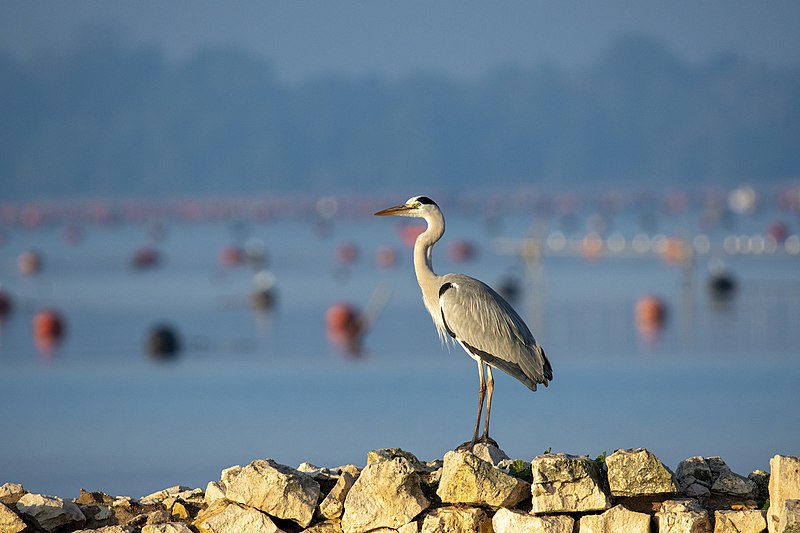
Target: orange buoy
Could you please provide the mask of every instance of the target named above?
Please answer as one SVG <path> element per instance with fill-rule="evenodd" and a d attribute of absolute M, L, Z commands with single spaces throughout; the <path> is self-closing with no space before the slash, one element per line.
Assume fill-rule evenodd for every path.
<path fill-rule="evenodd" d="M 42 268 L 43 261 L 40 253 L 36 251 L 30 250 L 31 251 L 26 251 L 20 254 L 18 258 L 18 268 L 21 274 L 28 276 L 36 275 Z"/>
<path fill-rule="evenodd" d="M 636 301 L 635 308 L 635 320 L 637 329 L 644 339 L 648 341 L 652 341 L 656 339 L 663 328 L 666 322 L 668 315 L 668 309 L 667 305 L 660 297 L 649 295 L 640 298 Z"/>
<path fill-rule="evenodd" d="M 246 254 L 244 250 L 240 247 L 231 245 L 223 247 L 219 252 L 218 256 L 218 260 L 221 266 L 228 268 L 239 266 L 244 262 Z"/>
<path fill-rule="evenodd" d="M 376 251 L 375 256 L 375 260 L 377 265 L 382 268 L 387 268 L 391 267 L 395 265 L 397 260 L 397 254 L 393 247 L 387 246 L 380 246 Z"/>
<path fill-rule="evenodd" d="M 457 240 L 448 245 L 448 256 L 451 261 L 458 262 L 463 262 L 474 258 L 476 252 L 473 244 L 464 240 Z"/>
<path fill-rule="evenodd" d="M 52 351 L 61 341 L 66 333 L 66 328 L 65 323 L 61 315 L 58 311 L 51 309 L 45 309 L 36 313 L 33 318 L 33 330 L 34 342 L 37 348 L 45 355 L 50 355 Z"/>
<path fill-rule="evenodd" d="M 403 226 L 400 231 L 401 235 L 401 239 L 408 247 L 413 247 L 418 236 L 425 231 L 426 227 L 414 224 L 416 225 L 409 225 Z"/>
<path fill-rule="evenodd" d="M 349 242 L 345 242 L 336 247 L 336 256 L 338 261 L 343 264 L 352 264 L 357 260 L 358 256 L 358 250 L 357 246 L 353 243 Z"/>
<path fill-rule="evenodd" d="M 598 259 L 602 256 L 604 244 L 603 239 L 596 233 L 589 233 L 582 239 L 580 247 L 581 253 L 585 258 L 595 260 L 593 259 Z"/>
<path fill-rule="evenodd" d="M 689 258 L 689 247 L 683 239 L 678 237 L 670 237 L 665 239 L 661 252 L 661 256 L 664 261 L 673 264 L 682 262 Z"/>
<path fill-rule="evenodd" d="M 361 339 L 364 331 L 360 313 L 355 307 L 347 303 L 341 302 L 329 307 L 325 314 L 325 321 L 328 337 L 331 342 L 345 349 L 348 354 L 355 356 L 360 355 L 361 349 Z"/>
<path fill-rule="evenodd" d="M 131 261 L 133 267 L 137 269 L 145 269 L 154 267 L 160 262 L 160 255 L 156 249 L 149 247 L 143 247 L 136 251 L 135 251 Z"/>

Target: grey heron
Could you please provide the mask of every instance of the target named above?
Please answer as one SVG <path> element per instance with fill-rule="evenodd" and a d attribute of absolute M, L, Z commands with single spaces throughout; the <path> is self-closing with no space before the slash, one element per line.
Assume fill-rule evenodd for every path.
<path fill-rule="evenodd" d="M 489 437 L 489 421 L 494 383 L 491 368 L 497 368 L 512 376 L 535 392 L 538 384 L 548 385 L 553 376 L 549 360 L 523 320 L 501 296 L 485 283 L 463 274 L 447 274 L 440 276 L 432 270 L 432 247 L 443 236 L 445 229 L 444 217 L 438 205 L 427 196 L 414 196 L 403 204 L 378 211 L 375 215 L 382 216 L 392 215 L 425 219 L 428 228 L 416 238 L 413 255 L 416 277 L 422 292 L 423 301 L 443 342 L 450 338 L 462 346 L 469 356 L 477 362 L 479 379 L 478 408 L 472 440 L 459 447 L 471 450 L 477 442 L 497 444 Z M 486 405 L 483 433 L 479 440 L 478 435 L 484 400 Z"/>

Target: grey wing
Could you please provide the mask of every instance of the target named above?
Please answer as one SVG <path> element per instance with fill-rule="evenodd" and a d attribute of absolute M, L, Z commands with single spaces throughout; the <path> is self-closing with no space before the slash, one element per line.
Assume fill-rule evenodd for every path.
<path fill-rule="evenodd" d="M 550 362 L 525 323 L 508 303 L 489 286 L 473 278 L 458 274 L 443 275 L 439 295 L 439 306 L 447 332 L 472 355 L 516 378 L 532 390 L 536 390 L 537 384 L 547 385 L 553 378 Z"/>

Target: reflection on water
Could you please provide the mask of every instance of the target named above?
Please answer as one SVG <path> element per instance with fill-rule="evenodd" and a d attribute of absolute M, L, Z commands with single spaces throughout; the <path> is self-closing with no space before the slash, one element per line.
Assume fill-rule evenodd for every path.
<path fill-rule="evenodd" d="M 475 387 L 474 364 L 458 349 L 442 348 L 423 306 L 413 273 L 410 248 L 419 226 L 375 224 L 369 213 L 398 199 L 361 200 L 348 212 L 343 201 L 247 203 L 93 207 L 89 215 L 50 206 L 36 216 L 5 205 L 0 210 L 0 417 L 12 431 L 0 443 L 0 482 L 16 481 L 35 491 L 72 496 L 81 488 L 138 495 L 178 483 L 201 486 L 226 466 L 266 456 L 291 465 L 306 460 L 328 466 L 362 462 L 371 447 L 402 446 L 426 458 L 438 457 L 470 436 Z M 569 195 L 549 203 L 522 195 L 491 205 L 510 205 L 509 211 L 467 211 L 477 199 L 437 199 L 447 215 L 448 232 L 433 254 L 437 272 L 462 271 L 493 284 L 511 299 L 551 357 L 556 377 L 549 388 L 533 394 L 506 376 L 499 376 L 493 413 L 496 437 L 510 455 L 528 459 L 546 448 L 594 455 L 620 447 L 648 446 L 672 466 L 694 454 L 721 455 L 737 470 L 765 468 L 772 453 L 797 453 L 800 422 L 795 408 L 800 338 L 800 244 L 794 253 L 797 212 L 770 205 L 751 210 L 747 193 L 736 197 L 737 211 L 681 198 L 628 204 L 616 197 L 590 203 Z M 45 349 L 40 340 L 57 329 L 34 320 L 47 309 L 61 313 L 63 333 Z M 151 360 L 153 352 L 175 356 L 170 365 Z M 351 316 L 331 310 L 345 302 Z M 329 342 L 338 335 L 346 350 Z M 31 251 L 36 251 L 36 270 L 31 270 Z"/>

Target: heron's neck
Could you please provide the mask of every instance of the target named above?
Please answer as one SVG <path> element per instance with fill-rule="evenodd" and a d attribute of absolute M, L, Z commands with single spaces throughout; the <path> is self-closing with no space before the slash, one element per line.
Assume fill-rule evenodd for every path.
<path fill-rule="evenodd" d="M 414 263 L 416 276 L 421 287 L 431 286 L 438 276 L 434 272 L 432 266 L 432 247 L 443 235 L 445 228 L 444 219 L 439 213 L 424 218 L 428 225 L 427 229 L 416 238 L 414 249 Z"/>

